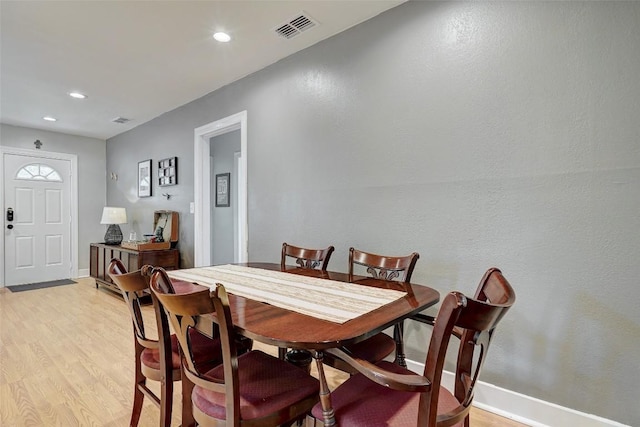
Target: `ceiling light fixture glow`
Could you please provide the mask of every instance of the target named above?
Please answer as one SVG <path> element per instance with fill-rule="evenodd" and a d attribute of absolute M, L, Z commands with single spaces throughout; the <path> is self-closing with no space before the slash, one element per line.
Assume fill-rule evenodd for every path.
<path fill-rule="evenodd" d="M 69 95 L 70 96 L 77 99 L 86 99 L 87 97 L 87 96 L 79 92 L 70 92 Z"/>
<path fill-rule="evenodd" d="M 49 116 L 45 116 L 44 118 L 43 116 L 43 120 L 44 120 L 48 121 L 53 122 L 57 121 L 57 119 L 53 117 Z"/>
<path fill-rule="evenodd" d="M 232 39 L 231 38 L 227 33 L 222 32 L 218 32 L 213 35 L 213 37 L 214 39 L 220 42 L 228 42 Z"/>

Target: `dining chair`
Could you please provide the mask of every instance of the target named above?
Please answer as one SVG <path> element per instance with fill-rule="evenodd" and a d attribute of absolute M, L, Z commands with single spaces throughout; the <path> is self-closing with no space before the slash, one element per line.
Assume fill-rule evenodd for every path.
<path fill-rule="evenodd" d="M 325 272 L 331 256 L 335 249 L 332 245 L 324 249 L 309 249 L 291 245 L 286 242 L 282 244 L 281 259 L 281 270 L 286 271 L 286 262 L 288 258 L 295 258 L 295 263 L 299 268 L 308 269 L 319 269 Z M 288 359 L 293 363 L 306 369 L 310 369 L 311 357 L 311 353 L 305 350 L 296 350 L 288 353 L 288 349 L 281 346 L 278 350 L 279 358 L 283 360 Z"/>
<path fill-rule="evenodd" d="M 281 268 L 283 271 L 286 267 L 286 263 L 287 257 L 295 258 L 296 264 L 301 268 L 326 270 L 331 256 L 335 248 L 332 245 L 325 249 L 309 249 L 290 245 L 285 242 L 282 244 L 281 263 Z"/>
<path fill-rule="evenodd" d="M 452 292 L 444 298 L 435 321 L 428 348 L 423 374 L 419 375 L 394 363 L 383 361 L 375 365 L 352 357 L 341 349 L 330 349 L 326 352 L 343 360 L 359 372 L 353 375 L 331 393 L 331 400 L 337 425 L 348 426 L 430 427 L 469 426 L 469 413 L 474 396 L 474 388 L 479 376 L 497 325 L 514 303 L 516 298 L 514 290 L 498 269 L 492 269 L 487 272 L 485 289 L 488 297 L 486 301 L 470 298 L 459 292 Z M 446 353 L 452 335 L 456 337 L 459 331 L 458 349 L 455 370 L 453 393 L 441 385 Z M 323 415 L 321 405 L 316 405 L 312 411 L 314 418 L 322 420 Z"/>
<path fill-rule="evenodd" d="M 170 426 L 173 400 L 173 382 L 181 380 L 179 346 L 175 335 L 171 335 L 166 315 L 154 304 L 158 340 L 151 338 L 145 326 L 141 308 L 141 298 L 149 296 L 149 279 L 146 274 L 150 266 L 145 266 L 140 270 L 128 272 L 120 259 L 114 258 L 109 264 L 108 273 L 112 280 L 120 290 L 129 310 L 133 325 L 135 352 L 135 381 L 133 405 L 130 426 L 138 426 L 145 395 L 160 408 L 160 426 Z M 200 333 L 190 336 L 198 350 L 197 361 L 205 366 L 212 367 L 222 362 L 222 351 L 219 340 L 213 340 Z M 177 282 L 173 284 L 183 292 L 198 290 L 203 287 L 185 282 Z M 147 379 L 160 382 L 160 396 L 156 395 L 147 385 Z"/>
<path fill-rule="evenodd" d="M 165 272 L 158 267 L 151 276 L 151 290 L 165 310 L 176 333 L 183 353 L 183 381 L 188 380 L 193 386 L 191 390 L 192 413 L 197 424 L 203 426 L 223 425 L 230 426 L 270 426 L 287 425 L 304 418 L 319 399 L 319 382 L 304 371 L 286 362 L 255 349 L 238 356 L 228 296 L 223 285 L 217 284 L 213 293 L 209 289 L 187 294 L 172 293 L 165 285 L 167 281 Z M 197 330 L 202 320 L 211 322 L 214 318 L 219 327 L 223 354 L 223 364 L 209 370 L 204 370 L 195 362 L 193 342 L 189 339 L 191 330 Z"/>
<path fill-rule="evenodd" d="M 373 278 L 385 280 L 395 280 L 409 283 L 419 255 L 416 251 L 406 256 L 392 256 L 380 255 L 366 252 L 350 247 L 349 252 L 349 282 L 355 282 L 359 268 Z M 403 320 L 394 325 L 393 338 L 382 332 L 355 344 L 345 345 L 344 349 L 350 353 L 353 357 L 362 359 L 375 364 L 396 351 L 394 362 L 401 366 L 406 367 L 403 336 Z M 351 366 L 338 359 L 334 359 L 331 355 L 325 355 L 324 363 L 341 370 L 351 373 L 355 372 Z"/>

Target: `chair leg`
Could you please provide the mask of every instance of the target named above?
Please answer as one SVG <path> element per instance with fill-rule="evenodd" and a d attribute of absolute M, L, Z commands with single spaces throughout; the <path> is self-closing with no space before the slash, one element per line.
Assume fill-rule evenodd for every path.
<path fill-rule="evenodd" d="M 182 370 L 181 389 L 182 387 L 182 420 L 181 427 L 194 427 L 196 424 L 193 414 L 192 397 L 192 393 L 194 385 L 187 377 Z"/>
<path fill-rule="evenodd" d="M 137 427 L 140 417 L 143 405 L 144 395 L 141 389 L 141 386 L 144 387 L 146 383 L 146 379 L 142 376 L 141 380 L 136 379 L 134 390 L 134 395 L 132 413 L 130 423 L 130 427 Z M 136 372 L 136 376 L 139 374 Z"/>
<path fill-rule="evenodd" d="M 143 348 L 134 337 L 135 365 L 135 370 L 134 393 L 132 412 L 130 423 L 130 427 L 137 427 L 140 417 L 142 409 L 144 397 L 143 389 L 146 387 L 146 377 L 142 374 L 141 361 L 141 355 Z"/>
<path fill-rule="evenodd" d="M 394 361 L 398 365 L 406 368 L 406 362 L 405 358 L 403 337 L 404 327 L 404 320 L 395 325 L 394 330 L 394 338 L 396 345 L 396 355 Z"/>
<path fill-rule="evenodd" d="M 172 378 L 164 379 L 160 384 L 161 391 L 160 402 L 160 427 L 170 427 L 171 425 L 172 406 L 173 392 L 173 382 Z"/>

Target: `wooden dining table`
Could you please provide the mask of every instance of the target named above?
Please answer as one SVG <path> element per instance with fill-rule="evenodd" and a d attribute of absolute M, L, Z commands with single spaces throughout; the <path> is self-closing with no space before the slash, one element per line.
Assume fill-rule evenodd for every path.
<path fill-rule="evenodd" d="M 316 362 L 320 384 L 320 399 L 322 406 L 325 427 L 335 425 L 334 413 L 331 404 L 330 393 L 323 370 L 323 351 L 362 341 L 435 304 L 439 301 L 439 292 L 429 287 L 416 284 L 382 280 L 361 276 L 353 276 L 351 282 L 347 273 L 306 269 L 287 265 L 283 270 L 280 264 L 253 262 L 235 265 L 270 271 L 278 271 L 330 281 L 350 283 L 365 287 L 394 290 L 402 293 L 398 299 L 342 323 L 331 321 L 234 294 L 229 290 L 230 309 L 236 333 L 263 343 L 286 348 L 309 350 Z M 211 277 L 198 279 L 198 268 L 193 269 L 167 271 L 172 279 L 184 280 L 187 276 L 192 282 L 210 287 L 215 286 Z"/>

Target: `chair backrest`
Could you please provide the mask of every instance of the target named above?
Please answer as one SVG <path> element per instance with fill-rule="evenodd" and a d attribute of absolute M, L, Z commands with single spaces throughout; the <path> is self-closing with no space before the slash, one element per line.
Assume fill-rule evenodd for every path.
<path fill-rule="evenodd" d="M 150 281 L 151 290 L 166 312 L 178 339 L 184 357 L 183 362 L 184 373 L 193 384 L 215 392 L 226 394 L 225 404 L 227 425 L 238 425 L 240 417 L 239 387 L 237 355 L 237 348 L 229 304 L 228 296 L 224 287 L 219 283 L 213 293 L 207 288 L 193 292 L 176 294 L 167 291 L 165 284 L 170 282 L 163 268 L 155 268 Z M 210 377 L 206 377 L 199 371 L 189 339 L 192 328 L 198 329 L 198 325 L 201 315 L 212 314 L 216 316 L 219 329 L 223 355 L 223 362 L 224 380 L 215 380 Z"/>
<path fill-rule="evenodd" d="M 332 245 L 325 249 L 310 249 L 298 247 L 284 243 L 283 242 L 281 257 L 281 269 L 285 269 L 287 256 L 288 257 L 296 258 L 296 263 L 299 267 L 309 269 L 319 269 L 325 271 L 331 256 L 335 248 Z"/>
<path fill-rule="evenodd" d="M 120 259 L 115 258 L 111 260 L 108 269 L 108 274 L 112 280 L 120 290 L 130 312 L 133 324 L 135 336 L 139 344 L 146 348 L 157 348 L 158 344 L 157 340 L 148 338 L 145 329 L 140 300 L 145 290 L 149 289 L 149 279 L 143 275 L 141 270 L 131 272 L 127 272 L 126 268 L 123 264 Z"/>
<path fill-rule="evenodd" d="M 419 256 L 418 252 L 414 252 L 407 256 L 391 256 L 379 255 L 362 251 L 351 247 L 349 250 L 349 280 L 353 282 L 354 270 L 354 266 L 359 265 L 365 268 L 367 273 L 374 278 L 386 280 L 397 280 L 403 282 L 409 282 Z"/>
<path fill-rule="evenodd" d="M 451 425 L 466 419 L 474 396 L 474 388 L 485 360 L 495 329 L 501 319 L 515 302 L 515 292 L 499 270 L 494 268 L 486 272 L 476 294 L 479 299 L 472 299 L 458 292 L 449 293 L 443 301 L 437 316 L 432 333 L 423 375 L 430 380 L 432 393 L 422 393 L 418 426 Z M 461 332 L 456 367 L 454 395 L 459 403 L 457 408 L 439 417 L 436 410 L 447 348 L 454 328 Z"/>

